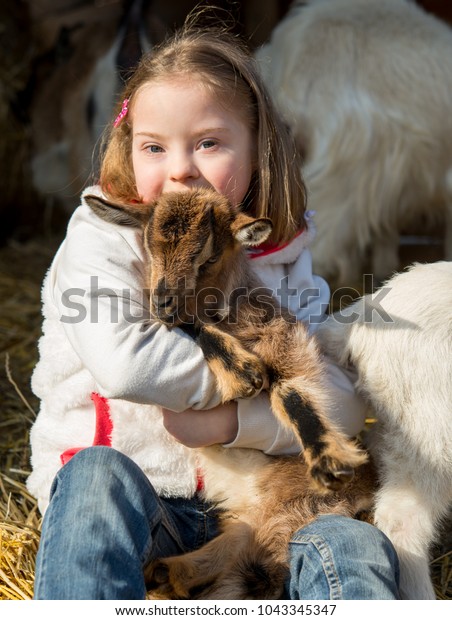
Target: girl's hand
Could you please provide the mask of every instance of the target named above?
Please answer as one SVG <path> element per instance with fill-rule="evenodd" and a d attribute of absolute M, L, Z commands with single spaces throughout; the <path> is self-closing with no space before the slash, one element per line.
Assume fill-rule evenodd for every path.
<path fill-rule="evenodd" d="M 163 409 L 163 423 L 166 430 L 179 442 L 190 448 L 195 448 L 209 446 L 215 444 L 225 444 L 234 440 L 237 434 L 238 428 L 237 405 L 234 401 L 208 410 L 199 410 L 189 409 L 183 412 L 176 413 L 167 409 Z"/>

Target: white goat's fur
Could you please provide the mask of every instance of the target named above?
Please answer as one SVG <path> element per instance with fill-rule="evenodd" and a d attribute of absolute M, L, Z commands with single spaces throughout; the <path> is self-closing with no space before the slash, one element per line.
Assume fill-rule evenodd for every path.
<path fill-rule="evenodd" d="M 429 549 L 452 500 L 452 262 L 441 261 L 429 264 L 416 264 L 407 271 L 396 275 L 374 294 L 363 297 L 340 314 L 330 316 L 318 332 L 321 343 L 326 351 L 344 365 L 350 363 L 356 367 L 359 376 L 357 388 L 368 398 L 379 420 L 368 447 L 380 466 L 381 485 L 376 502 L 375 518 L 377 526 L 387 534 L 396 547 L 401 563 L 401 593 L 406 598 L 435 598 L 429 575 Z"/>
<path fill-rule="evenodd" d="M 277 107 L 290 125 L 298 143 L 305 153 L 304 177 L 307 185 L 309 208 L 316 212 L 317 236 L 313 246 L 314 270 L 336 284 L 352 284 L 361 277 L 369 251 L 373 254 L 372 270 L 380 280 L 389 276 L 398 266 L 399 232 L 446 222 L 445 257 L 452 260 L 452 98 L 452 31 L 446 24 L 407 0 L 310 0 L 296 4 L 273 32 L 270 42 L 256 52 L 266 83 Z"/>

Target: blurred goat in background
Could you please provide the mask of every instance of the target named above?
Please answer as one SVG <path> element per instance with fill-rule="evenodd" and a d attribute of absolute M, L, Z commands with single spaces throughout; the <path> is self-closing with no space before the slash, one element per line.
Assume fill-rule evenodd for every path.
<path fill-rule="evenodd" d="M 316 212 L 317 235 L 313 248 L 314 270 L 338 286 L 358 282 L 369 256 L 373 274 L 380 281 L 398 268 L 399 233 L 414 225 L 423 229 L 443 223 L 445 234 L 445 259 L 452 260 L 452 52 L 452 32 L 448 25 L 407 0 L 310 0 L 295 3 L 287 15 L 274 30 L 270 42 L 256 52 L 264 78 L 276 105 L 290 126 L 305 156 L 304 174 L 308 190 L 308 207 Z"/>
<path fill-rule="evenodd" d="M 143 52 L 147 51 L 164 37 L 165 29 L 152 12 L 152 4 L 139 0 L 124 4 L 123 13 L 119 10 L 121 6 L 107 12 L 86 11 L 75 20 L 71 28 L 61 28 L 57 45 L 59 52 L 56 62 L 42 80 L 37 83 L 36 93 L 31 106 L 31 131 L 32 145 L 31 164 L 33 184 L 39 194 L 60 204 L 69 215 L 79 203 L 81 190 L 97 171 L 96 164 L 100 140 L 103 130 L 111 119 L 126 73 L 135 66 Z M 53 31 L 49 28 L 49 37 Z"/>

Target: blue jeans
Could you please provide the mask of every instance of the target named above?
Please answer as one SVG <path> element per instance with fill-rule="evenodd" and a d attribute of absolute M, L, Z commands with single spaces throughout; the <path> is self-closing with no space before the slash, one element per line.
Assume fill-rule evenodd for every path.
<path fill-rule="evenodd" d="M 159 497 L 141 470 L 127 457 L 111 448 L 92 447 L 79 452 L 57 474 L 51 491 L 51 501 L 43 522 L 41 541 L 37 558 L 34 598 L 49 600 L 143 600 L 146 592 L 142 569 L 150 560 L 194 550 L 218 534 L 216 510 L 198 498 L 188 499 L 179 498 L 167 499 Z M 382 533 L 368 524 L 333 515 L 323 515 L 315 522 L 297 532 L 290 543 L 290 580 L 288 590 L 290 598 L 310 600 L 345 599 L 397 599 L 397 558 L 391 544 Z"/>
<path fill-rule="evenodd" d="M 370 524 L 338 515 L 320 515 L 313 523 L 295 532 L 289 544 L 290 578 L 286 588 L 291 600 L 393 600 L 398 599 L 399 568 L 397 555 L 389 539 L 379 530 Z"/>

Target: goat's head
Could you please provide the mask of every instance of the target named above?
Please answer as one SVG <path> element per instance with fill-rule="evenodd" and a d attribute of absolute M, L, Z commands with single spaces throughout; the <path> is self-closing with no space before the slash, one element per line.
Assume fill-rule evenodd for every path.
<path fill-rule="evenodd" d="M 224 315 L 232 289 L 237 285 L 243 265 L 242 247 L 258 245 L 267 239 L 273 227 L 269 218 L 252 218 L 233 207 L 225 197 L 209 189 L 201 189 L 196 191 L 166 193 L 152 203 L 127 205 L 110 202 L 95 196 L 86 196 L 85 200 L 95 213 L 103 219 L 117 224 L 141 227 L 149 265 L 147 287 L 150 292 L 151 314 L 166 324 L 193 323 L 195 319 L 212 318 L 215 314 Z"/>

